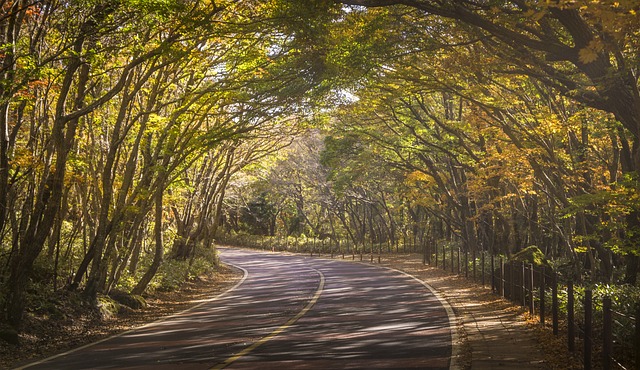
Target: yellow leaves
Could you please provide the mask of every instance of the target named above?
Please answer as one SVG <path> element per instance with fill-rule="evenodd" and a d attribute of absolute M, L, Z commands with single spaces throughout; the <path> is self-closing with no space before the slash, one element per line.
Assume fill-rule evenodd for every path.
<path fill-rule="evenodd" d="M 592 39 L 587 46 L 579 50 L 579 59 L 581 63 L 586 64 L 592 63 L 598 59 L 599 55 L 604 49 L 604 45 L 601 40 L 597 39 Z"/>
<path fill-rule="evenodd" d="M 147 125 L 147 130 L 151 132 L 159 130 L 163 128 L 168 119 L 167 117 L 164 117 L 155 113 L 151 113 L 149 117 Z"/>
<path fill-rule="evenodd" d="M 25 147 L 19 147 L 15 149 L 14 157 L 11 162 L 11 166 L 15 168 L 29 169 L 33 169 L 37 167 L 42 167 L 42 163 Z"/>
<path fill-rule="evenodd" d="M 416 170 L 405 175 L 405 181 L 406 191 L 405 193 L 406 197 L 419 205 L 427 207 L 436 204 L 437 202 L 432 196 L 432 189 L 438 186 L 432 176 L 422 171 Z"/>
<path fill-rule="evenodd" d="M 583 15 L 591 24 L 610 36 L 618 43 L 626 43 L 630 41 L 626 36 L 636 34 L 639 22 L 637 15 L 637 0 L 627 0 L 625 1 L 592 1 L 586 2 L 578 8 Z M 584 51 L 585 56 L 593 56 L 591 51 Z M 597 49 L 588 46 L 592 51 Z"/>
<path fill-rule="evenodd" d="M 406 181 L 409 182 L 429 182 L 433 181 L 433 177 L 421 171 L 417 170 L 410 173 L 406 176 Z"/>
<path fill-rule="evenodd" d="M 589 251 L 589 247 L 584 245 L 580 246 L 575 246 L 574 248 L 574 252 L 577 253 L 585 253 Z"/>

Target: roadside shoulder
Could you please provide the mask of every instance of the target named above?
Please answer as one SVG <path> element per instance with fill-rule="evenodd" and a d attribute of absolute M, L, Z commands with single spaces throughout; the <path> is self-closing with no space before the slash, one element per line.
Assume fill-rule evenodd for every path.
<path fill-rule="evenodd" d="M 522 315 L 522 309 L 495 295 L 489 290 L 468 280 L 433 267 L 425 266 L 415 259 L 397 257 L 382 263 L 382 265 L 403 271 L 423 281 L 434 288 L 453 308 L 458 319 L 458 345 L 461 349 L 456 362 L 458 368 L 471 369 L 517 368 L 521 370 L 534 369 L 550 369 L 536 337 L 535 332 L 528 327 Z"/>

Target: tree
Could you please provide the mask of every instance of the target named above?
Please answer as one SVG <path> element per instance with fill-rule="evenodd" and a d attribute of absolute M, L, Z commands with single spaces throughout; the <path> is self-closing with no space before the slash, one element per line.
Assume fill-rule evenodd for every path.
<path fill-rule="evenodd" d="M 417 20 L 428 23 L 433 15 L 455 20 L 466 27 L 469 34 L 469 42 L 477 42 L 493 56 L 508 63 L 505 74 L 528 76 L 574 100 L 587 106 L 613 114 L 626 130 L 619 132 L 619 139 L 622 144 L 622 171 L 637 177 L 640 171 L 640 98 L 634 66 L 638 58 L 636 41 L 638 16 L 633 3 L 587 2 L 573 2 L 537 3 L 525 1 L 507 1 L 495 3 L 473 2 L 449 2 L 410 0 L 347 0 L 340 3 L 360 6 L 373 7 L 400 5 L 415 9 Z M 628 258 L 627 282 L 635 282 L 638 271 L 638 245 L 629 249 Z M 635 210 L 626 215 L 626 228 L 632 236 L 640 226 L 640 212 Z M 628 136 L 633 144 L 627 144 Z"/>
<path fill-rule="evenodd" d="M 305 59 L 293 52 L 295 42 L 271 25 L 283 2 L 214 2 L 154 1 L 116 2 L 104 1 L 62 2 L 44 1 L 6 1 L 0 21 L 2 28 L 2 74 L 0 164 L 0 223 L 2 271 L 1 320 L 19 328 L 33 268 L 53 269 L 53 289 L 58 289 L 58 280 L 71 280 L 70 289 L 81 288 L 90 301 L 118 286 L 122 277 L 131 272 L 135 292 L 144 291 L 162 265 L 173 221 L 166 210 L 190 204 L 170 198 L 178 183 L 198 168 L 207 170 L 207 155 L 221 152 L 224 165 L 214 191 L 198 193 L 205 198 L 195 229 L 181 228 L 209 244 L 213 239 L 230 174 L 260 157 L 267 150 L 258 144 L 275 126 L 294 127 L 312 83 L 301 77 L 293 66 Z M 154 240 L 154 256 L 147 256 L 141 251 L 148 238 Z M 144 277 L 138 274 L 141 264 L 147 267 Z M 43 258 L 44 248 L 55 263 Z M 61 264 L 68 276 L 59 277 Z M 145 231 L 153 225 L 153 236 Z M 203 200 L 191 199 L 193 205 Z"/>
<path fill-rule="evenodd" d="M 22 217 L 29 220 L 16 253 L 12 255 L 10 275 L 5 286 L 8 287 L 5 304 L 6 320 L 14 326 L 18 326 L 21 320 L 24 302 L 24 292 L 31 267 L 42 249 L 59 210 L 63 192 L 65 172 L 69 152 L 74 144 L 76 131 L 80 117 L 84 116 L 119 92 L 126 78 L 121 79 L 95 101 L 87 104 L 85 99 L 89 76 L 89 64 L 83 64 L 80 58 L 82 54 L 95 45 L 95 33 L 103 27 L 102 23 L 116 10 L 110 6 L 102 4 L 94 7 L 88 12 L 87 18 L 80 23 L 70 45 L 71 50 L 65 66 L 66 71 L 60 86 L 60 92 L 56 103 L 51 130 L 51 137 L 45 151 L 48 161 L 53 162 L 50 166 L 46 166 L 34 198 L 33 210 L 28 214 L 22 214 Z M 124 68 L 125 72 L 131 69 L 141 61 L 137 59 Z M 75 91 L 72 89 L 75 82 Z M 69 105 L 71 112 L 67 111 Z"/>

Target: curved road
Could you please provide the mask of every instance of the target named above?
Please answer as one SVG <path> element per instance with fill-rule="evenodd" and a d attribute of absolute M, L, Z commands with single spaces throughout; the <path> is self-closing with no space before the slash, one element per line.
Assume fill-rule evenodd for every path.
<path fill-rule="evenodd" d="M 429 289 L 413 278 L 393 270 L 351 262 L 308 258 L 300 256 L 221 248 L 221 260 L 244 270 L 245 276 L 240 284 L 224 294 L 192 309 L 146 326 L 24 367 L 31 369 L 252 369 L 449 369 L 452 350 L 450 320 L 451 310 L 445 308 Z"/>

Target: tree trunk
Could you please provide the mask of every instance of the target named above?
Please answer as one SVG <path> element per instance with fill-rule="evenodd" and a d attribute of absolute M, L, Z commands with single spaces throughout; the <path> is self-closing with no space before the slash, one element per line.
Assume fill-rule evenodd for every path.
<path fill-rule="evenodd" d="M 637 282 L 637 277 L 640 270 L 640 257 L 637 255 L 629 252 L 626 256 L 627 261 L 624 281 L 628 284 L 635 285 Z M 635 211 L 627 216 L 627 224 L 629 228 L 628 230 L 640 230 L 640 211 Z M 630 247 L 637 252 L 639 248 L 640 249 L 638 245 L 640 241 L 638 241 L 637 236 L 628 236 L 630 240 L 626 241 L 632 244 Z"/>
<path fill-rule="evenodd" d="M 135 287 L 131 290 L 131 294 L 139 295 L 143 293 L 155 275 L 163 260 L 164 250 L 162 231 L 163 201 L 164 185 L 164 181 L 159 181 L 155 194 L 155 224 L 154 228 L 155 250 L 154 257 L 152 263 L 148 269 Z"/>
<path fill-rule="evenodd" d="M 69 63 L 56 108 L 56 114 L 54 123 L 51 133 L 51 146 L 49 151 L 53 157 L 55 153 L 55 169 L 45 174 L 36 196 L 35 207 L 31 215 L 25 236 L 21 241 L 20 247 L 11 264 L 11 272 L 7 283 L 8 291 L 4 305 L 5 320 L 15 328 L 19 328 L 25 304 L 24 295 L 33 264 L 43 248 L 46 240 L 50 233 L 60 208 L 63 191 L 67 160 L 69 152 L 74 142 L 78 119 L 67 120 L 64 114 L 64 107 L 69 96 L 76 71 L 80 68 L 80 74 L 77 85 L 78 89 L 75 102 L 75 108 L 81 108 L 84 98 L 84 89 L 88 80 L 89 72 L 88 64 L 81 67 L 81 60 L 76 55 Z M 76 42 L 74 48 L 78 55 L 81 51 L 84 40 L 81 36 Z"/>

